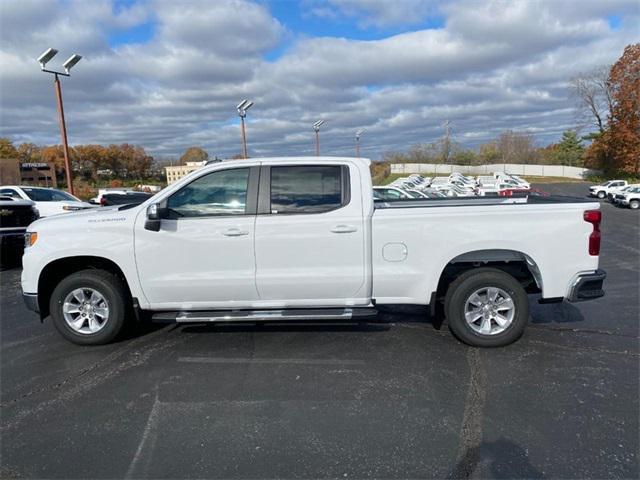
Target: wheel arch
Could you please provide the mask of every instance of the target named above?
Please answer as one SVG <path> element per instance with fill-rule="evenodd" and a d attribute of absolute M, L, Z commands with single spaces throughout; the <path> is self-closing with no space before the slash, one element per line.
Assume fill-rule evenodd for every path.
<path fill-rule="evenodd" d="M 54 289 L 61 280 L 71 274 L 78 271 L 88 269 L 94 269 L 107 271 L 115 275 L 122 280 L 130 297 L 132 297 L 130 285 L 122 269 L 113 261 L 107 258 L 98 256 L 70 256 L 56 259 L 48 263 L 42 270 L 38 278 L 38 303 L 41 319 L 49 315 L 49 302 Z"/>
<path fill-rule="evenodd" d="M 470 270 L 481 267 L 494 267 L 517 278 L 528 293 L 540 293 L 543 289 L 543 282 L 541 273 L 538 265 L 532 257 L 523 252 L 509 249 L 482 249 L 460 254 L 449 260 L 441 270 L 435 295 L 439 299 L 443 298 L 450 284 L 462 274 Z"/>

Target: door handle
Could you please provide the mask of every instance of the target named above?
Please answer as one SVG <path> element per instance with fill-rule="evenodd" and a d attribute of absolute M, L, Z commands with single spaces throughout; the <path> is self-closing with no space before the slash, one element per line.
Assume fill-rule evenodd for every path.
<path fill-rule="evenodd" d="M 358 229 L 354 226 L 350 225 L 338 225 L 331 229 L 331 232 L 336 233 L 350 233 L 358 231 L 356 230 Z"/>
<path fill-rule="evenodd" d="M 235 228 L 230 228 L 222 232 L 223 235 L 231 237 L 235 237 L 247 235 L 250 233 L 248 231 L 244 231 L 234 227 Z"/>

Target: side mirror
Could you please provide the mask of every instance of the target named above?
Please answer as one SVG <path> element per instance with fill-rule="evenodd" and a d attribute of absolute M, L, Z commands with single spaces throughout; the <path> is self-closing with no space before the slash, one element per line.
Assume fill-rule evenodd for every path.
<path fill-rule="evenodd" d="M 146 219 L 145 223 L 144 228 L 151 231 L 159 231 L 161 226 L 161 220 L 160 209 L 159 204 L 155 203 L 147 207 L 146 215 Z"/>

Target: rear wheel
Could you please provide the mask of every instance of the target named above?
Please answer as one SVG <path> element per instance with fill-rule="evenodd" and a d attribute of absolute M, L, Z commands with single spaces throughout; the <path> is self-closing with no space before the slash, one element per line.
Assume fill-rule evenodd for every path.
<path fill-rule="evenodd" d="M 445 310 L 450 329 L 461 340 L 469 345 L 481 347 L 496 347 L 510 344 L 521 336 L 528 321 L 529 311 L 528 297 L 520 283 L 512 276 L 500 270 L 491 268 L 479 268 L 464 273 L 450 285 L 445 298 Z"/>
<path fill-rule="evenodd" d="M 119 278 L 107 271 L 91 269 L 77 272 L 63 279 L 53 291 L 50 301 L 50 311 L 55 326 L 65 339 L 80 345 L 96 345 L 108 343 L 114 339 L 122 330 L 129 307 L 128 294 L 125 286 Z"/>
<path fill-rule="evenodd" d="M 629 204 L 630 208 L 633 209 L 639 209 L 640 207 L 640 201 L 638 200 L 631 200 Z"/>

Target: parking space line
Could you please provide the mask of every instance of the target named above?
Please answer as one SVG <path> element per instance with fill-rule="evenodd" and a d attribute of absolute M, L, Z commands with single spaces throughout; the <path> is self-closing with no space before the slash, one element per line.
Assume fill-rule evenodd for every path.
<path fill-rule="evenodd" d="M 156 432 L 160 417 L 161 403 L 159 402 L 157 388 L 153 404 L 151 409 L 137 449 L 126 473 L 124 478 L 128 479 L 132 478 L 139 463 L 146 446 L 148 442 L 150 446 L 147 455 L 147 462 L 145 463 L 144 474 L 138 476 L 146 476 L 157 437 Z"/>
<path fill-rule="evenodd" d="M 285 358 L 281 359 L 275 358 L 241 358 L 219 357 L 179 357 L 177 362 L 186 363 L 206 363 L 229 364 L 282 364 L 305 365 L 364 365 L 365 361 L 359 360 L 335 359 L 315 359 L 293 358 Z"/>

